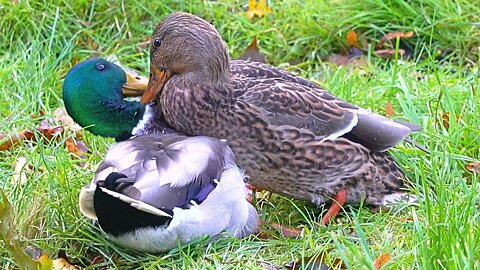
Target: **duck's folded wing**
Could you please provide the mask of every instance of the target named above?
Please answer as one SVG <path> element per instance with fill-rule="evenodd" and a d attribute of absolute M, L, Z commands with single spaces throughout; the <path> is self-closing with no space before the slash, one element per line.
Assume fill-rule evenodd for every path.
<path fill-rule="evenodd" d="M 225 144 L 215 139 L 204 137 L 187 138 L 183 136 L 178 140 L 178 135 L 164 134 L 153 134 L 141 136 L 115 145 L 108 152 L 105 161 L 100 167 L 103 171 L 99 171 L 98 176 L 104 171 L 117 171 L 125 175 L 131 183 L 128 187 L 118 186 L 122 189 L 115 191 L 160 209 L 172 209 L 176 207 L 182 207 L 188 204 L 193 200 L 198 203 L 204 200 L 208 193 L 213 190 L 222 172 L 226 157 Z M 120 155 L 117 147 L 128 153 Z M 114 156 L 110 156 L 113 152 Z"/>
<path fill-rule="evenodd" d="M 260 115 L 272 128 L 284 126 L 289 126 L 309 131 L 320 139 L 333 139 L 348 134 L 349 138 L 375 151 L 383 151 L 395 145 L 404 139 L 412 130 L 410 126 L 415 126 L 395 122 L 388 118 L 372 113 L 339 99 L 310 82 L 270 66 L 248 64 L 245 69 L 236 68 L 235 95 L 238 99 L 237 107 L 241 110 L 249 110 L 254 114 Z M 258 77 L 253 74 L 260 74 Z"/>

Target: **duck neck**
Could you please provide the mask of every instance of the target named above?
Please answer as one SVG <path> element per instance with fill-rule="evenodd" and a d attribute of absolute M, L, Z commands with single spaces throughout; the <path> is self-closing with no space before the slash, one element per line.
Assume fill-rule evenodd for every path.
<path fill-rule="evenodd" d="M 132 131 L 143 117 L 145 110 L 145 106 L 138 102 L 125 101 L 121 99 L 105 99 L 107 98 L 101 100 L 101 106 L 97 105 L 98 101 L 94 102 L 87 102 L 80 104 L 66 104 L 67 111 L 71 117 L 83 127 L 97 135 L 107 137 L 113 137 L 118 141 L 128 139 L 131 135 Z"/>

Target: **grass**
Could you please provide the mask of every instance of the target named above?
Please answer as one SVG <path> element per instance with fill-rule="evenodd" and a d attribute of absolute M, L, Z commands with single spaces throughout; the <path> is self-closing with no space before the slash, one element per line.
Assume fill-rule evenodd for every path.
<path fill-rule="evenodd" d="M 403 143 L 391 151 L 405 170 L 420 199 L 416 207 L 407 207 L 386 213 L 374 213 L 365 208 L 347 207 L 339 220 L 325 227 L 320 226 L 322 210 L 301 202 L 274 195 L 267 203 L 258 204 L 263 220 L 304 228 L 304 236 L 299 239 L 285 239 L 274 229 L 266 228 L 269 239 L 261 239 L 255 236 L 239 240 L 229 238 L 206 244 L 206 240 L 159 255 L 140 254 L 116 247 L 107 241 L 96 226 L 80 215 L 77 199 L 80 188 L 90 181 L 98 163 L 113 141 L 85 133 L 84 138 L 91 152 L 85 168 L 78 166 L 79 160 L 71 160 L 63 142 L 73 133 L 65 133 L 60 140 L 51 142 L 23 143 L 8 151 L 0 153 L 0 187 L 4 189 L 16 212 L 17 228 L 24 244 L 36 247 L 55 258 L 59 250 L 64 250 L 72 261 L 87 267 L 97 254 L 105 257 L 105 262 L 86 268 L 153 269 L 259 269 L 276 266 L 324 252 L 328 265 L 338 258 L 350 269 L 373 269 L 373 261 L 379 254 L 388 253 L 393 257 L 384 268 L 393 269 L 472 269 L 480 267 L 480 245 L 479 176 L 464 170 L 464 164 L 480 160 L 480 93 L 479 71 L 480 21 L 478 1 L 403 1 L 399 0 L 333 1 L 272 1 L 273 14 L 250 22 L 243 13 L 247 1 L 164 1 L 158 4 L 140 0 L 117 3 L 105 0 L 72 2 L 68 1 L 1 1 L 0 8 L 0 132 L 10 134 L 39 125 L 31 116 L 43 110 L 46 118 L 51 118 L 55 109 L 62 106 L 61 91 L 63 77 L 75 62 L 95 55 L 116 57 L 127 66 L 148 72 L 148 49 L 140 45 L 164 15 L 176 10 L 189 11 L 213 22 L 228 44 L 232 56 L 238 56 L 254 36 L 258 36 L 260 49 L 271 63 L 317 81 L 336 95 L 376 112 L 385 113 L 386 102 L 392 103 L 397 118 L 421 124 L 425 129 L 413 137 L 433 152 L 429 156 Z M 370 46 L 367 66 L 363 68 L 337 67 L 324 61 L 330 54 L 346 51 L 345 34 L 352 29 L 360 33 L 360 38 L 374 42 L 390 31 L 415 31 L 416 35 L 406 42 L 416 50 L 412 60 L 383 60 L 372 56 Z M 23 185 L 14 181 L 12 164 L 18 157 L 27 157 L 29 168 L 26 172 L 27 180 Z M 0 264 L 2 269 L 13 269 L 16 265 L 0 243 Z M 449 129 L 443 125 L 445 112 L 449 112 Z"/>

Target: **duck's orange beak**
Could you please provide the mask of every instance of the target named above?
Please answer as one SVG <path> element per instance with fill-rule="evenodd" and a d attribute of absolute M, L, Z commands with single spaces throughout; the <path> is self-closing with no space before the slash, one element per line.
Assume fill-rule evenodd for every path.
<path fill-rule="evenodd" d="M 172 75 L 171 71 L 166 70 L 162 70 L 158 69 L 152 65 L 150 67 L 150 77 L 147 88 L 146 90 L 141 98 L 140 102 L 144 104 L 147 104 L 157 97 L 161 92 L 165 84 Z"/>

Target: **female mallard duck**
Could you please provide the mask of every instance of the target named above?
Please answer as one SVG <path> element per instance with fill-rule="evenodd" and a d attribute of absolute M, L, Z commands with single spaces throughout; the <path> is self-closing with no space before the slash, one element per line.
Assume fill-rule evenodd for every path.
<path fill-rule="evenodd" d="M 274 67 L 260 63 L 230 60 L 222 38 L 213 26 L 199 17 L 185 13 L 175 13 L 165 18 L 155 29 L 151 43 L 151 65 L 149 86 L 140 101 L 147 103 L 154 100 L 160 104 L 154 114 L 165 119 L 172 128 L 190 136 L 201 135 L 227 139 L 237 158 L 238 164 L 245 169 L 256 187 L 319 204 L 324 202 L 340 191 L 348 193 L 346 202 L 357 203 L 364 199 L 366 203 L 376 206 L 406 198 L 405 176 L 392 157 L 385 151 L 406 138 L 410 132 L 416 130 L 416 126 L 408 123 L 398 123 L 341 100 L 309 81 Z"/>
<path fill-rule="evenodd" d="M 156 253 L 170 249 L 205 235 L 213 237 L 223 232 L 229 233 L 235 237 L 242 237 L 255 232 L 259 224 L 256 209 L 246 201 L 247 192 L 243 174 L 236 165 L 234 155 L 225 141 L 207 137 L 187 137 L 174 133 L 161 134 L 148 134 L 123 141 L 112 146 L 99 166 L 92 182 L 80 192 L 80 209 L 85 216 L 97 220 L 100 226 L 114 242 L 122 246 L 136 250 Z M 114 64 L 101 59 L 92 59 L 76 65 L 67 75 L 64 84 L 64 98 L 66 107 L 71 116 L 82 125 L 97 124 L 89 128 L 93 133 L 117 137 L 125 135 L 145 109 L 143 105 L 122 100 L 122 84 L 127 92 L 137 83 L 127 80 L 123 70 Z M 78 97 L 89 102 L 84 106 L 77 106 L 72 98 Z M 122 123 L 109 123 L 118 119 Z"/>

